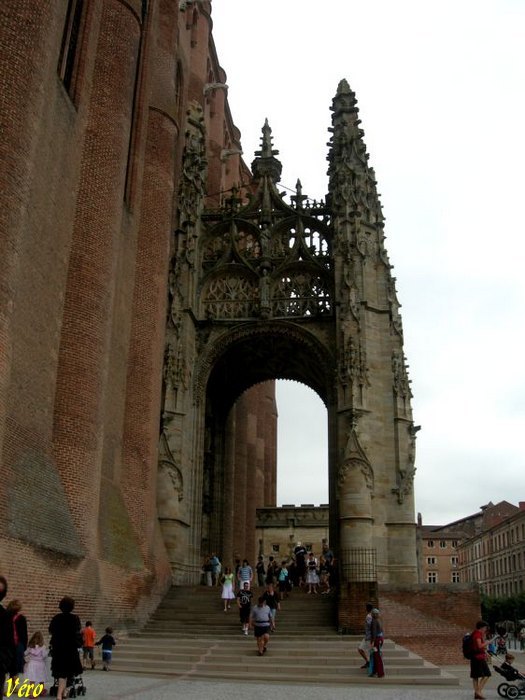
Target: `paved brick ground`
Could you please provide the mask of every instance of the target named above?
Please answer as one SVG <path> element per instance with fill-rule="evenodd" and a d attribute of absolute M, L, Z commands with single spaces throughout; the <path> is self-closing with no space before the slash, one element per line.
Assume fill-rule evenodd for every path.
<path fill-rule="evenodd" d="M 372 679 L 361 686 L 354 685 L 346 687 L 311 684 L 300 685 L 291 684 L 235 683 L 219 681 L 214 682 L 153 678 L 140 675 L 127 676 L 116 672 L 104 673 L 96 671 L 85 675 L 85 680 L 88 691 L 86 696 L 91 700 L 167 700 L 182 698 L 186 700 L 244 700 L 248 697 L 252 700 L 267 700 L 270 695 L 273 700 L 317 700 L 321 697 L 327 700 L 398 700 L 467 700 L 472 697 L 471 682 L 468 676 L 468 665 L 445 667 L 448 672 L 458 676 L 461 682 L 460 687 L 445 689 L 426 686 L 399 687 L 391 686 L 381 687 L 381 679 Z M 487 698 L 498 698 L 496 690 L 500 678 L 494 676 L 486 687 L 485 692 Z M 520 655 L 516 664 L 519 668 L 523 667 L 524 656 Z"/>
<path fill-rule="evenodd" d="M 194 700 L 252 700 L 296 700 L 349 700 L 467 700 L 473 696 L 467 663 L 461 665 L 443 667 L 445 671 L 458 677 L 461 686 L 443 689 L 431 686 L 382 686 L 380 679 L 367 679 L 362 685 L 340 686 L 313 684 L 288 684 L 248 682 L 205 681 L 188 679 L 180 680 L 147 676 L 143 674 L 132 675 L 113 672 L 105 673 L 101 671 L 85 672 L 84 679 L 89 700 L 173 700 L 177 699 Z M 495 672 L 484 690 L 487 698 L 497 698 L 497 687 L 502 679 Z M 512 650 L 516 657 L 515 665 L 521 670 L 525 670 L 525 653 Z"/>

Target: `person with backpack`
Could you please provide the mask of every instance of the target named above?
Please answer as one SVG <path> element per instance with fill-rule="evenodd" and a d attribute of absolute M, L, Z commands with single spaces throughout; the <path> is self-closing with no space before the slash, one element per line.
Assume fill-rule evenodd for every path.
<path fill-rule="evenodd" d="M 486 639 L 486 634 L 489 626 L 487 622 L 481 620 L 476 623 L 475 629 L 470 636 L 470 676 L 473 682 L 474 696 L 475 700 L 484 700 L 485 696 L 482 693 L 483 689 L 491 675 L 489 667 L 487 663 L 487 650 L 488 642 Z"/>

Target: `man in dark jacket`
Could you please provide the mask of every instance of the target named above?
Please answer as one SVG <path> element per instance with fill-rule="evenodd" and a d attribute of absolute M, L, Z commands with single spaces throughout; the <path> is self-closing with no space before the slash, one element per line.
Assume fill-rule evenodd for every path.
<path fill-rule="evenodd" d="M 13 630 L 10 617 L 4 607 L 0 603 L 0 689 L 3 693 L 6 675 L 12 667 L 14 654 L 14 643 Z M 8 586 L 5 577 L 0 576 L 0 602 L 4 599 L 7 593 Z"/>

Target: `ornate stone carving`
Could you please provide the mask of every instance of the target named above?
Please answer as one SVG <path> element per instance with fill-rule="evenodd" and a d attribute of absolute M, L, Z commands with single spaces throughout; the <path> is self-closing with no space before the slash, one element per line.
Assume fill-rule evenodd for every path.
<path fill-rule="evenodd" d="M 305 269 L 300 271 L 290 270 L 287 274 L 281 275 L 274 285 L 273 292 L 273 305 L 272 310 L 274 316 L 316 316 L 332 313 L 332 306 L 331 293 L 327 281 L 317 273 L 311 272 Z"/>
<path fill-rule="evenodd" d="M 237 274 L 233 273 L 212 278 L 202 294 L 203 300 L 204 313 L 207 319 L 221 319 L 250 318 L 256 316 L 257 303 L 259 296 L 258 286 L 256 281 L 242 274 Z"/>
<path fill-rule="evenodd" d="M 160 468 L 165 471 L 169 478 L 172 484 L 174 489 L 177 493 L 178 500 L 181 501 L 183 500 L 183 481 L 181 472 L 177 466 L 170 462 L 161 462 Z"/>
<path fill-rule="evenodd" d="M 399 504 L 403 503 L 406 496 L 412 493 L 414 479 L 416 471 L 415 462 L 416 436 L 421 426 L 416 426 L 411 421 L 406 427 L 408 434 L 408 449 L 406 466 L 398 471 L 396 475 L 397 486 L 391 492 L 397 495 L 397 499 Z"/>
<path fill-rule="evenodd" d="M 174 378 L 176 363 L 175 351 L 174 347 L 172 343 L 168 341 L 165 346 L 163 373 L 164 381 L 167 386 L 174 386 L 175 384 Z"/>
<path fill-rule="evenodd" d="M 403 336 L 402 320 L 399 311 L 400 305 L 397 296 L 395 285 L 396 278 L 391 277 L 387 283 L 387 298 L 389 303 L 391 316 L 391 322 L 394 329 L 398 335 L 402 338 Z"/>
<path fill-rule="evenodd" d="M 343 486 L 350 472 L 354 470 L 359 470 L 364 477 L 367 488 L 373 493 L 374 487 L 374 472 L 366 454 L 359 442 L 355 428 L 352 428 L 349 434 L 345 450 L 344 457 L 338 472 L 338 483 L 340 488 Z"/>
<path fill-rule="evenodd" d="M 400 505 L 403 504 L 405 497 L 411 493 L 413 489 L 413 484 L 415 473 L 415 469 L 407 469 L 399 469 L 396 476 L 398 486 L 392 489 L 392 493 L 397 494 L 397 500 Z"/>
<path fill-rule="evenodd" d="M 366 360 L 366 352 L 360 339 L 356 342 L 351 336 L 347 342 L 346 347 L 344 351 L 342 364 L 341 365 L 340 376 L 342 383 L 355 383 L 361 386 L 370 386 L 369 375 L 369 371 Z"/>
<path fill-rule="evenodd" d="M 166 385 L 173 388 L 178 387 L 188 388 L 191 376 L 191 369 L 185 359 L 182 346 L 180 342 L 174 343 L 167 340 L 165 348 L 163 374 Z"/>
<path fill-rule="evenodd" d="M 407 367 L 404 356 L 401 350 L 395 349 L 392 354 L 393 391 L 396 395 L 402 398 L 412 397 L 412 393 L 410 387 L 410 381 L 408 378 Z"/>
<path fill-rule="evenodd" d="M 360 324 L 360 296 L 358 287 L 357 287 L 354 275 L 351 269 L 350 260 L 347 259 L 344 272 L 344 285 L 342 289 L 341 300 L 341 308 L 344 316 L 351 315 L 358 325 Z M 344 247 L 347 251 L 349 247 L 348 242 L 344 242 Z"/>
<path fill-rule="evenodd" d="M 202 267 L 200 316 L 210 320 L 282 317 L 315 317 L 333 314 L 333 266 L 332 233 L 326 223 L 326 213 L 323 207 L 315 202 L 313 208 L 302 207 L 305 197 L 299 182 L 296 195 L 292 199 L 295 207 L 290 206 L 276 187 L 280 166 L 271 142 L 271 129 L 266 121 L 263 129 L 262 146 L 253 165 L 253 170 L 258 186 L 254 195 L 242 207 L 243 199 L 236 196 L 237 188 L 232 188 L 232 197 L 226 200 L 222 209 L 206 212 L 202 219 L 208 224 L 201 250 Z"/>
<path fill-rule="evenodd" d="M 179 216 L 179 227 L 184 230 L 191 229 L 196 223 L 205 193 L 205 184 L 207 169 L 205 127 L 204 116 L 201 106 L 194 102 L 190 104 L 187 113 L 187 124 L 185 134 L 185 145 L 183 154 L 182 173 L 179 190 L 178 202 Z M 194 242 L 190 236 L 186 243 L 187 247 L 187 255 L 191 260 Z"/>
<path fill-rule="evenodd" d="M 358 234 L 356 247 L 365 263 L 369 259 L 373 261 L 377 258 L 377 244 L 372 234 L 368 231 L 363 231 Z"/>
<path fill-rule="evenodd" d="M 176 464 L 174 456 L 170 448 L 166 432 L 164 429 L 161 434 L 159 448 L 159 471 L 161 471 L 168 477 L 173 489 L 177 494 L 177 501 L 182 501 L 184 497 L 183 480 L 182 472 L 181 471 Z"/>

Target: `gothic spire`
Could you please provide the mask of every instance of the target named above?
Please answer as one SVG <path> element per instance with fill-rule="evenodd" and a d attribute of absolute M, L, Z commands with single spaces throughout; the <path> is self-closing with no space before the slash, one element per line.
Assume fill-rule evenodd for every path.
<path fill-rule="evenodd" d="M 332 133 L 327 159 L 329 163 L 328 173 L 329 177 L 329 200 L 336 211 L 349 210 L 353 215 L 363 217 L 371 223 L 382 222 L 383 218 L 373 169 L 368 166 L 369 158 L 363 138 L 365 133 L 360 127 L 359 111 L 356 96 L 344 78 L 339 84 L 332 105 L 332 127 L 328 130 Z"/>
<path fill-rule="evenodd" d="M 255 179 L 258 180 L 265 176 L 269 176 L 274 183 L 279 182 L 282 169 L 282 164 L 275 156 L 279 154 L 278 150 L 272 148 L 272 140 L 271 135 L 272 131 L 270 127 L 267 118 L 262 128 L 261 149 L 255 152 L 256 157 L 252 164 L 252 171 Z"/>

